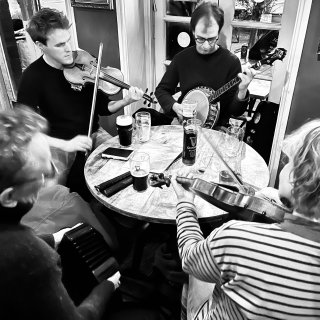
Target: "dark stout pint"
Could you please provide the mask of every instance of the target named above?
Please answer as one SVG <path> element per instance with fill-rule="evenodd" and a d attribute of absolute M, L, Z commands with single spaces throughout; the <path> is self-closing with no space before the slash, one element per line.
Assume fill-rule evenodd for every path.
<path fill-rule="evenodd" d="M 133 179 L 133 189 L 139 192 L 141 192 L 147 190 L 148 186 L 148 177 L 150 170 L 150 158 L 148 154 L 143 152 L 134 152 L 134 153 L 130 160 L 130 169 L 131 175 Z"/>
<path fill-rule="evenodd" d="M 132 124 L 132 117 L 128 115 L 121 115 L 117 117 L 116 122 L 117 129 L 119 138 L 119 141 L 120 145 L 124 146 L 128 146 L 132 144 L 132 129 L 133 131 Z"/>
<path fill-rule="evenodd" d="M 133 178 L 133 188 L 137 191 L 139 192 L 147 190 L 148 186 L 148 172 L 142 169 L 138 170 L 135 170 L 131 172 L 131 174 Z"/>
<path fill-rule="evenodd" d="M 192 165 L 195 163 L 196 157 L 197 137 L 197 126 L 194 124 L 192 124 L 192 119 L 187 121 L 186 125 L 184 127 L 183 148 L 182 161 L 185 165 Z"/>

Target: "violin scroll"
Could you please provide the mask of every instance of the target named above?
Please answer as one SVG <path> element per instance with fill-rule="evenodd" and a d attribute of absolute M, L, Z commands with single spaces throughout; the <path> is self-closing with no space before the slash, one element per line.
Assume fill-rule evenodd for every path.
<path fill-rule="evenodd" d="M 158 173 L 152 173 L 151 175 L 150 173 L 149 180 L 150 186 L 155 187 L 160 187 L 158 188 L 162 189 L 162 186 L 167 185 L 165 186 L 170 187 L 171 183 L 171 175 L 165 177 L 163 173 L 156 174 Z"/>
<path fill-rule="evenodd" d="M 72 64 L 64 66 L 63 73 L 67 81 L 71 84 L 72 88 L 78 90 L 84 86 L 88 83 L 94 83 L 95 77 L 97 70 L 97 59 L 89 53 L 83 50 L 73 52 L 74 57 L 74 61 Z M 107 66 L 108 67 L 101 67 L 99 74 L 99 84 L 98 89 L 109 95 L 113 95 L 117 93 L 122 89 L 129 89 L 130 85 L 123 82 L 124 77 L 122 73 L 119 69 Z M 144 93 L 143 98 L 151 104 L 156 103 L 154 97 L 150 96 L 146 93 Z"/>
<path fill-rule="evenodd" d="M 167 185 L 165 186 L 170 187 L 171 183 L 171 179 L 172 177 L 171 175 L 167 176 L 166 176 L 162 173 L 156 174 L 158 173 L 153 173 L 149 176 L 149 180 L 150 186 L 154 187 L 158 187 L 162 189 L 162 186 Z M 194 180 L 189 178 L 181 177 L 178 176 L 176 179 L 178 183 L 179 183 L 185 187 L 185 188 L 189 188 L 192 184 Z"/>
<path fill-rule="evenodd" d="M 148 107 L 151 107 L 151 104 L 155 104 L 158 102 L 155 100 L 155 96 L 154 92 L 150 92 L 150 94 L 148 95 L 147 94 L 148 90 L 148 88 L 146 88 L 144 96 L 145 95 L 146 95 L 149 97 L 151 98 L 149 99 L 145 99 L 143 103 L 143 104 L 147 104 Z"/>

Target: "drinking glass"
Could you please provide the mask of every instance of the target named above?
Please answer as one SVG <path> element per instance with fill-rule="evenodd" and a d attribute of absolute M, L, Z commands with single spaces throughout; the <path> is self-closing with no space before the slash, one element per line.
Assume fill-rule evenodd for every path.
<path fill-rule="evenodd" d="M 240 151 L 241 151 L 244 135 L 244 131 L 242 127 L 238 126 L 231 126 L 227 128 L 225 138 L 225 151 L 226 155 L 230 157 L 237 156 Z"/>
<path fill-rule="evenodd" d="M 150 139 L 151 123 L 151 116 L 149 112 L 148 112 L 140 111 L 142 112 L 137 112 L 135 116 L 136 136 L 139 142 L 145 142 L 149 140 Z"/>
<path fill-rule="evenodd" d="M 229 126 L 226 132 L 225 138 L 224 149 L 222 155 L 224 159 L 236 175 L 241 176 L 241 164 L 242 156 L 241 154 L 243 146 L 244 131 L 242 127 L 238 126 Z M 219 174 L 219 179 L 221 183 L 235 183 L 227 170 L 222 170 Z"/>
<path fill-rule="evenodd" d="M 116 118 L 116 123 L 120 145 L 125 146 L 130 146 L 132 143 L 132 135 L 133 127 L 132 129 L 133 120 L 131 116 L 127 115 L 121 115 Z"/>
<path fill-rule="evenodd" d="M 190 119 L 195 118 L 197 111 L 197 102 L 192 100 L 184 100 L 182 103 L 182 108 L 183 120 L 182 124 L 184 125 L 188 119 Z"/>
<path fill-rule="evenodd" d="M 141 192 L 147 190 L 148 186 L 148 177 L 150 170 L 150 158 L 148 154 L 143 152 L 134 152 L 131 158 L 130 163 L 130 170 L 133 180 L 133 187 L 136 191 Z"/>

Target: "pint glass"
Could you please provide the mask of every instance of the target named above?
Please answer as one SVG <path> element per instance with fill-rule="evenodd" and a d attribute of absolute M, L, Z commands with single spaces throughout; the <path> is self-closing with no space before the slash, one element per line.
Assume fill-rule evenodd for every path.
<path fill-rule="evenodd" d="M 130 163 L 130 171 L 133 178 L 133 187 L 136 191 L 140 192 L 145 191 L 148 187 L 148 177 L 150 169 L 150 161 L 149 156 L 147 153 L 139 152 L 135 152 L 131 158 Z"/>
<path fill-rule="evenodd" d="M 136 132 L 137 138 L 139 142 L 145 142 L 149 140 L 150 139 L 151 121 L 151 116 L 149 112 L 145 112 L 141 111 L 142 112 L 137 112 L 135 116 L 136 122 L 135 121 L 136 127 Z"/>
<path fill-rule="evenodd" d="M 196 102 L 192 100 L 184 100 L 186 101 L 182 102 L 183 123 L 181 124 L 185 125 L 187 120 L 194 118 L 196 114 L 197 110 L 197 102 Z"/>
<path fill-rule="evenodd" d="M 121 115 L 116 118 L 116 123 L 119 139 L 119 141 L 120 145 L 124 146 L 128 146 L 132 144 L 132 130 L 133 130 L 132 126 L 133 120 L 132 122 L 132 117 L 128 115 Z"/>

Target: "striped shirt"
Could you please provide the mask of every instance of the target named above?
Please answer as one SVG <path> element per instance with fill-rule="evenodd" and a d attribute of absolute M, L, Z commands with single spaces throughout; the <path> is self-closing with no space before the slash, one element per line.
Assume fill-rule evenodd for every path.
<path fill-rule="evenodd" d="M 284 319 L 289 320 L 320 319 L 320 229 L 310 231 L 319 233 L 318 241 L 313 241 L 285 230 L 279 224 L 266 224 L 233 220 L 212 231 L 208 237 L 204 239 L 197 220 L 195 206 L 187 202 L 180 202 L 177 206 L 177 232 L 179 253 L 182 260 L 183 270 L 201 280 L 216 284 L 212 294 L 209 311 L 204 319 Z"/>

